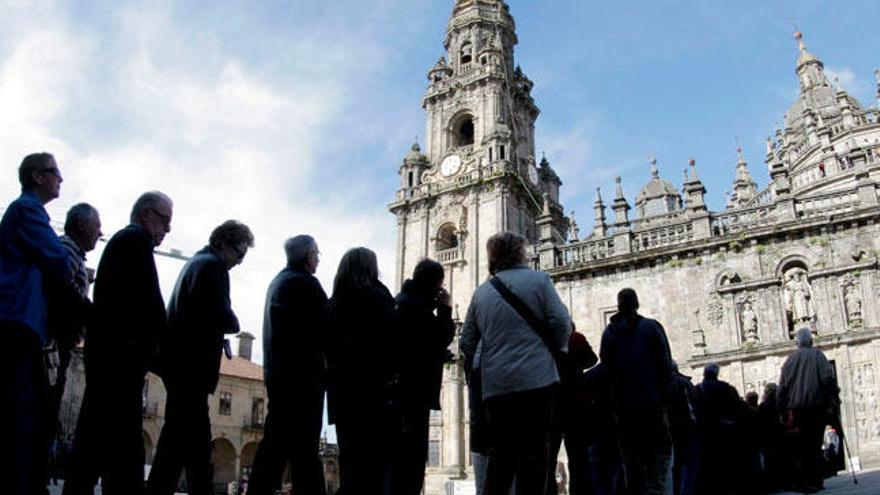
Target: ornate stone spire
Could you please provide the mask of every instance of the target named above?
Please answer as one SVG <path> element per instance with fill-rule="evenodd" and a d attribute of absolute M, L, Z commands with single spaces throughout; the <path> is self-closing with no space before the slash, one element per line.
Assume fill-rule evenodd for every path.
<path fill-rule="evenodd" d="M 622 228 L 629 228 L 630 224 L 628 213 L 631 208 L 623 193 L 621 177 L 617 176 L 615 179 L 616 187 L 616 197 L 611 208 L 615 211 L 615 227 L 619 229 Z"/>
<path fill-rule="evenodd" d="M 596 237 L 603 237 L 607 235 L 607 227 L 605 212 L 605 206 L 601 195 L 601 191 L 600 187 L 596 187 L 596 198 L 594 204 L 595 216 L 593 236 Z"/>
<path fill-rule="evenodd" d="M 757 184 L 750 175 L 746 161 L 744 157 L 742 147 L 737 147 L 736 150 L 737 155 L 736 174 L 733 186 L 733 191 L 731 201 L 733 207 L 740 207 L 747 203 L 757 195 Z"/>
<path fill-rule="evenodd" d="M 876 83 L 877 88 L 876 93 L 876 97 L 878 101 L 878 108 L 880 108 L 880 68 L 875 68 L 874 72 Z"/>
<path fill-rule="evenodd" d="M 699 177 L 696 167 L 696 162 L 694 158 L 690 158 L 686 169 L 687 180 L 684 185 L 685 201 L 685 206 L 692 211 L 702 211 L 706 210 L 705 199 L 706 189 Z M 690 170 L 688 173 L 688 167 Z"/>

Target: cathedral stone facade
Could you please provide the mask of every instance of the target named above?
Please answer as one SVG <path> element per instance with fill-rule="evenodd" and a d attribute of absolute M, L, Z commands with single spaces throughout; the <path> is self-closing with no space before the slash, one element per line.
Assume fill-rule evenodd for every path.
<path fill-rule="evenodd" d="M 457 0 L 444 40 L 447 53 L 430 71 L 423 106 L 427 114 L 425 154 L 416 144 L 399 169 L 401 185 L 390 207 L 398 222 L 396 270 L 398 286 L 423 256 L 439 260 L 447 267 L 447 284 L 458 314 L 464 314 L 472 292 L 488 275 L 484 251 L 486 238 L 504 229 L 519 232 L 530 240 L 534 267 L 549 272 L 578 327 L 596 347 L 609 317 L 614 313 L 616 291 L 629 286 L 641 293 L 642 312 L 663 322 L 680 368 L 698 378 L 704 364 L 715 361 L 722 366 L 722 377 L 744 394 L 778 381 L 782 362 L 794 350 L 793 331 L 806 325 L 814 332 L 816 343 L 834 363 L 841 392 L 843 424 L 852 453 L 864 464 L 880 464 L 880 304 L 880 214 L 877 186 L 880 181 L 880 110 L 866 107 L 826 77 L 822 62 L 807 50 L 799 32 L 796 67 L 801 93 L 785 116 L 784 126 L 768 137 L 765 162 L 772 181 L 759 190 L 739 149 L 731 169 L 736 173 L 725 211 L 708 210 L 696 161 L 690 160 L 680 187 L 661 176 L 657 160 L 652 160 L 651 176 L 631 206 L 617 178 L 616 192 L 608 206 L 597 188 L 593 231 L 582 238 L 574 219 L 565 218 L 559 199 L 560 180 L 546 159 L 536 160 L 533 127 L 539 111 L 530 94 L 532 83 L 514 63 L 515 25 L 507 5 L 502 0 Z M 443 494 L 472 487 L 465 387 L 460 363 L 446 365 L 442 395 L 443 411 L 432 418 L 426 494 Z"/>

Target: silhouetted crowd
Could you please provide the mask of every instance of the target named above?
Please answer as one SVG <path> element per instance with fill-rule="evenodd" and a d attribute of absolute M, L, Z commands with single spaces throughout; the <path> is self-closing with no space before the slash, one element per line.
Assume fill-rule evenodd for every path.
<path fill-rule="evenodd" d="M 759 404 L 755 392 L 742 399 L 735 388 L 719 379 L 720 366 L 709 362 L 698 386 L 677 370 L 663 325 L 638 313 L 639 300 L 632 288 L 619 291 L 618 310 L 603 332 L 599 356 L 575 327 L 548 274 L 528 268 L 524 237 L 504 231 L 489 238 L 486 249 L 489 279 L 475 290 L 459 338 L 459 351 L 468 381 L 470 447 L 478 494 L 557 494 L 557 455 L 564 441 L 570 494 L 683 494 L 770 493 L 785 488 L 810 493 L 821 489 L 824 476 L 842 468 L 838 391 L 834 371 L 806 328 L 796 332 L 797 349 L 785 362 L 778 385 L 768 384 Z M 105 495 L 172 495 L 183 473 L 188 494 L 213 494 L 208 398 L 217 388 L 221 358 L 231 355 L 225 335 L 240 332 L 230 301 L 229 271 L 242 262 L 255 239 L 248 226 L 231 219 L 213 229 L 206 246 L 184 264 L 167 305 L 161 293 L 153 252 L 170 230 L 174 204 L 166 194 L 154 191 L 139 196 L 131 209 L 130 224 L 110 238 L 99 261 L 92 296 L 85 258 L 102 235 L 99 212 L 85 202 L 69 210 L 62 237 L 54 234 L 44 205 L 59 196 L 62 177 L 53 155 L 42 153 L 25 156 L 18 171 L 23 194 L 9 205 L 0 223 L 0 331 L 9 347 L 0 369 L 3 396 L 9 399 L 0 427 L 6 429 L 1 477 L 5 494 L 46 494 L 59 432 L 58 414 L 72 349 L 84 345 L 86 386 L 70 454 L 66 460 L 64 495 L 92 494 L 99 480 Z M 340 495 L 416 495 L 422 492 L 428 453 L 430 412 L 439 409 L 443 367 L 455 358 L 449 347 L 456 335 L 443 264 L 423 258 L 395 296 L 380 282 L 375 252 L 359 246 L 341 258 L 329 299 L 315 275 L 321 257 L 315 238 L 298 234 L 284 242 L 286 262 L 267 290 L 263 324 L 264 376 L 269 402 L 264 431 L 248 481 L 247 494 L 277 493 L 287 467 L 294 494 L 326 495 L 324 473 L 318 453 L 325 401 L 339 441 Z M 167 393 L 164 424 L 146 484 L 142 437 L 143 385 L 148 371 L 161 377 Z"/>

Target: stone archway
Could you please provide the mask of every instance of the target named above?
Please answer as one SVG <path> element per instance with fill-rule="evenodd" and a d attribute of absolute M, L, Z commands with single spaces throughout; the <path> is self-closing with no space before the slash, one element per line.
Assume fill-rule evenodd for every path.
<path fill-rule="evenodd" d="M 213 482 L 216 489 L 222 489 L 224 492 L 229 483 L 237 479 L 235 468 L 237 455 L 234 445 L 228 440 L 224 438 L 217 438 L 212 443 L 212 450 Z"/>
<path fill-rule="evenodd" d="M 250 477 L 251 470 L 254 460 L 258 445 L 258 442 L 251 442 L 243 446 L 240 457 L 240 475 L 242 479 Z"/>

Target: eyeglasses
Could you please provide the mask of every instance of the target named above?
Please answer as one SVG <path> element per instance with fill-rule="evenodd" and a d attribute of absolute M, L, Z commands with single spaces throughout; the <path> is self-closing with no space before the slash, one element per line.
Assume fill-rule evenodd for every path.
<path fill-rule="evenodd" d="M 42 169 L 39 171 L 42 173 L 49 173 L 54 176 L 58 178 L 61 178 L 60 170 L 56 167 L 52 167 L 48 168 Z"/>
<path fill-rule="evenodd" d="M 146 209 L 150 211 L 160 218 L 164 225 L 166 226 L 170 225 L 171 221 L 171 217 L 170 215 L 166 215 L 160 212 L 153 208 L 148 208 Z"/>

